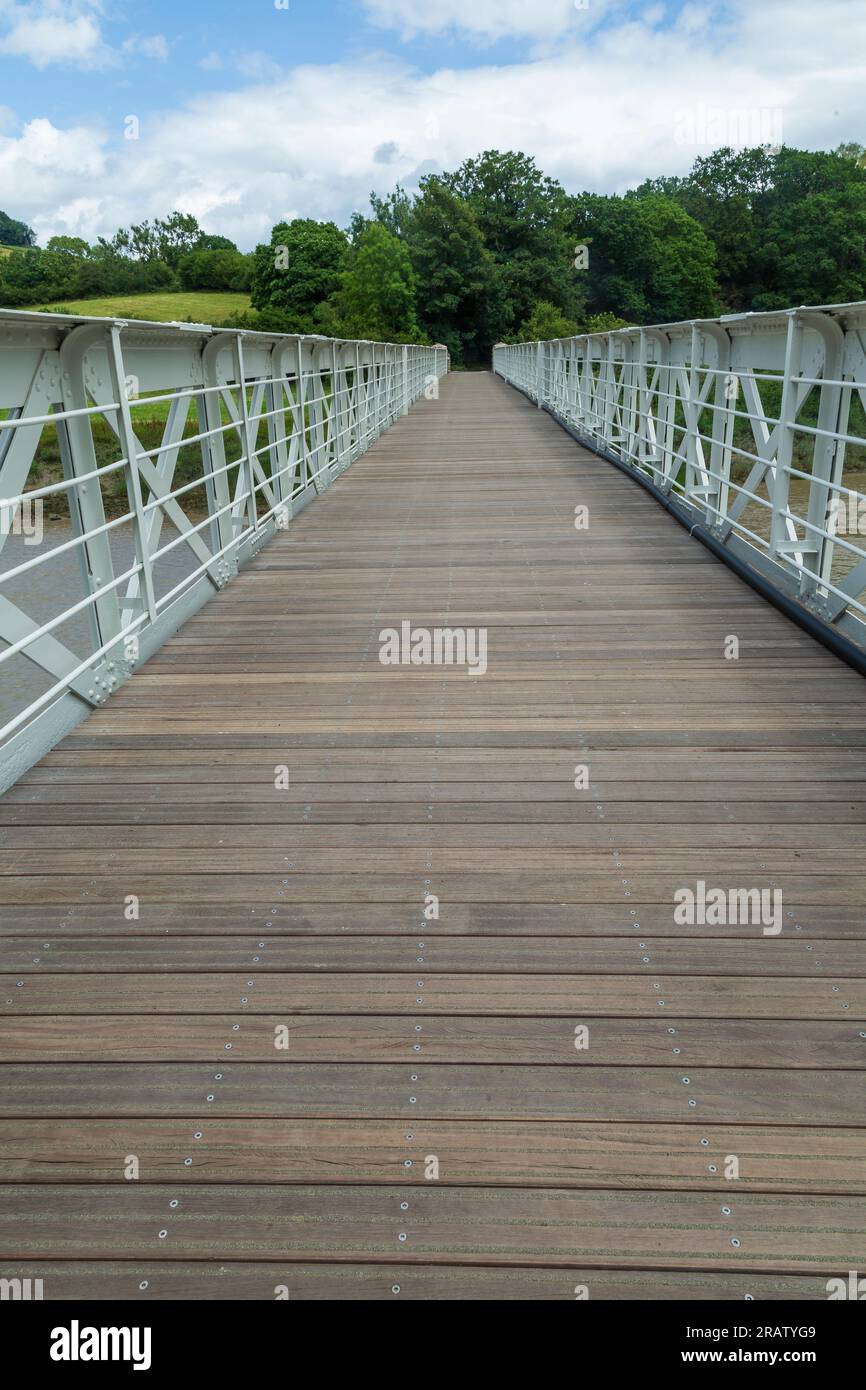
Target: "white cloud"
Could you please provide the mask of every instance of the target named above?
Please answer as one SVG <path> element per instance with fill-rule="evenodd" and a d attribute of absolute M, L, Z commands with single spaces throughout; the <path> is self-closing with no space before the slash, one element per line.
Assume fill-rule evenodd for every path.
<path fill-rule="evenodd" d="M 145 35 L 133 33 L 123 41 L 119 51 L 112 47 L 103 36 L 102 21 L 104 12 L 102 0 L 18 0 L 0 0 L 0 54 L 25 60 L 41 70 L 51 65 L 59 64 L 86 69 L 98 69 L 117 65 L 121 55 L 137 54 L 151 60 L 164 61 L 169 57 L 169 43 L 163 34 Z"/>
<path fill-rule="evenodd" d="M 198 66 L 202 69 L 208 71 L 217 71 L 223 69 L 223 61 L 221 55 L 216 51 L 212 50 L 201 59 L 199 61 Z"/>
<path fill-rule="evenodd" d="M 167 61 L 169 54 L 169 43 L 163 34 L 148 35 L 150 36 L 134 34 L 128 37 L 122 44 L 123 51 L 127 53 L 136 53 L 148 58 L 158 61 Z"/>
<path fill-rule="evenodd" d="M 365 208 L 371 187 L 384 192 L 398 179 L 411 184 L 422 172 L 453 167 L 485 148 L 523 149 L 572 190 L 620 191 L 647 176 L 685 171 L 708 146 L 682 144 L 683 113 L 694 113 L 697 133 L 714 111 L 782 112 L 784 141 L 818 149 L 866 135 L 866 14 L 843 0 L 823 0 L 820 42 L 816 42 L 812 0 L 768 0 L 759 8 L 738 0 L 728 27 L 713 33 L 714 43 L 687 40 L 680 27 L 655 29 L 635 21 L 597 30 L 592 44 L 575 41 L 532 61 L 422 73 L 388 57 L 297 68 L 259 85 L 191 96 L 180 109 L 147 115 L 138 141 L 124 141 L 121 131 L 57 130 L 47 121 L 33 121 L 15 137 L 0 138 L 0 186 L 16 189 L 15 206 L 6 209 L 34 226 L 42 239 L 52 233 L 101 234 L 178 207 L 196 214 L 207 228 L 251 246 L 281 217 L 311 216 L 345 222 L 353 208 Z M 689 25 L 705 7 L 691 6 Z"/>
<path fill-rule="evenodd" d="M 109 168 L 102 137 L 93 130 L 81 127 L 58 130 L 49 120 L 38 118 L 26 124 L 17 137 L 0 136 L 0 186 L 15 190 L 14 207 L 28 216 L 37 232 L 43 229 L 46 237 L 55 233 L 92 234 L 99 209 L 91 207 L 88 215 L 71 213 L 70 207 L 77 198 L 83 179 L 92 184 L 104 183 L 108 176 Z"/>
<path fill-rule="evenodd" d="M 87 68 L 105 67 L 114 61 L 114 56 L 103 38 L 98 14 L 99 6 L 92 0 L 43 0 L 39 3 L 17 4 L 4 0 L 0 7 L 0 23 L 3 27 L 0 37 L 0 54 L 25 59 L 41 70 L 52 64 L 64 64 Z"/>
<path fill-rule="evenodd" d="M 240 52 L 233 61 L 238 72 L 247 79 L 258 82 L 273 81 L 279 78 L 281 74 L 281 70 L 278 64 L 266 53 L 259 51 Z"/>
<path fill-rule="evenodd" d="M 445 33 L 453 31 L 481 40 L 492 41 L 506 37 L 548 38 L 562 34 L 583 20 L 594 20 L 615 0 L 589 0 L 588 4 L 567 0 L 364 0 L 364 8 L 369 19 L 376 25 L 398 31 L 402 37 L 410 39 L 419 35 Z"/>

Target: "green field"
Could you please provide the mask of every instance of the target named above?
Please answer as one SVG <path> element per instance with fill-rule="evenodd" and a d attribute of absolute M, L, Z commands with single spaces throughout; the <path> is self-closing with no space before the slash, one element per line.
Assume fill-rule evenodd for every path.
<path fill-rule="evenodd" d="M 49 312 L 67 312 L 78 315 L 127 318 L 165 322 L 176 321 L 190 321 L 210 324 L 223 322 L 228 316 L 250 310 L 249 294 L 229 292 L 202 291 L 188 292 L 139 294 L 110 296 L 82 300 L 74 300 L 32 307 Z"/>

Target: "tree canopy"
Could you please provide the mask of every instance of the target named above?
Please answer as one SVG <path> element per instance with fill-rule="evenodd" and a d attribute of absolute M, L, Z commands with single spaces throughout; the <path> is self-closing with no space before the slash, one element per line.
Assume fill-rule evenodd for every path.
<path fill-rule="evenodd" d="M 414 193 L 401 186 L 371 195 L 368 213 L 354 212 L 347 229 L 307 218 L 280 221 L 254 253 L 243 255 L 229 238 L 204 232 L 193 215 L 178 211 L 124 228 L 92 245 L 77 236 L 55 236 L 41 249 L 27 223 L 0 212 L 0 301 L 13 306 L 159 289 L 250 290 L 252 311 L 233 321 L 240 326 L 405 341 L 408 337 L 446 343 L 457 365 L 487 362 L 495 340 L 565 336 L 620 323 L 669 322 L 732 311 L 772 309 L 803 303 L 836 303 L 866 298 L 866 146 L 851 140 L 831 152 L 782 148 L 719 149 L 697 158 L 688 174 L 651 178 L 623 195 L 568 191 L 523 152 L 487 150 L 451 171 L 423 177 Z"/>

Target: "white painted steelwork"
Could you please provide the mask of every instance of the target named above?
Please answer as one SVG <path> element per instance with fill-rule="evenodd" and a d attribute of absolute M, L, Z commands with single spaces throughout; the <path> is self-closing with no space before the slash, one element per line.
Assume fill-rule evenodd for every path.
<path fill-rule="evenodd" d="M 860 302 L 621 329 L 553 341 L 495 346 L 492 369 L 554 416 L 589 447 L 641 474 L 738 559 L 854 643 L 866 648 L 866 492 L 866 355 L 866 303 Z"/>
<path fill-rule="evenodd" d="M 0 552 L 15 530 L 16 517 L 39 506 L 61 517 L 59 542 L 18 546 L 13 564 L 0 568 L 0 684 L 10 663 L 21 655 L 39 669 L 43 690 L 14 709 L 0 731 L 0 788 L 10 784 L 92 708 L 99 705 L 190 615 L 236 575 L 240 566 L 301 508 L 317 497 L 420 396 L 433 393 L 449 366 L 446 348 L 215 329 L 207 325 L 146 323 L 0 310 Z M 42 610 L 48 565 L 76 556 L 79 588 L 51 593 L 50 615 L 36 617 L 20 594 L 37 578 Z M 164 419 L 159 444 L 146 448 L 136 433 L 137 421 Z M 90 639 L 74 650 L 64 641 L 63 625 L 86 618 Z M 123 529 L 133 538 L 121 565 L 111 543 Z M 191 477 L 173 487 L 182 450 L 189 474 L 190 449 L 196 458 Z M 107 487 L 120 479 L 119 515 L 106 508 Z M 62 480 L 51 474 L 51 455 L 62 464 Z"/>

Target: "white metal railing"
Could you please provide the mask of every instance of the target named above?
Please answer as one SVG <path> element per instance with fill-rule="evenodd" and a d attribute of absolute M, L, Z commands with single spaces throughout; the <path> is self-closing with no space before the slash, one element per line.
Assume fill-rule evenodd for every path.
<path fill-rule="evenodd" d="M 645 478 L 693 524 L 818 617 L 858 645 L 866 644 L 866 335 L 866 302 L 740 315 L 647 327 L 631 327 L 561 340 L 495 346 L 493 370 L 559 419 L 580 441 Z"/>
<path fill-rule="evenodd" d="M 0 744 L 0 787 L 7 785 L 91 708 L 98 705 L 198 607 L 233 578 L 241 564 L 334 480 L 422 395 L 432 396 L 449 365 L 447 349 L 215 329 L 205 325 L 153 324 L 0 310 Z"/>

